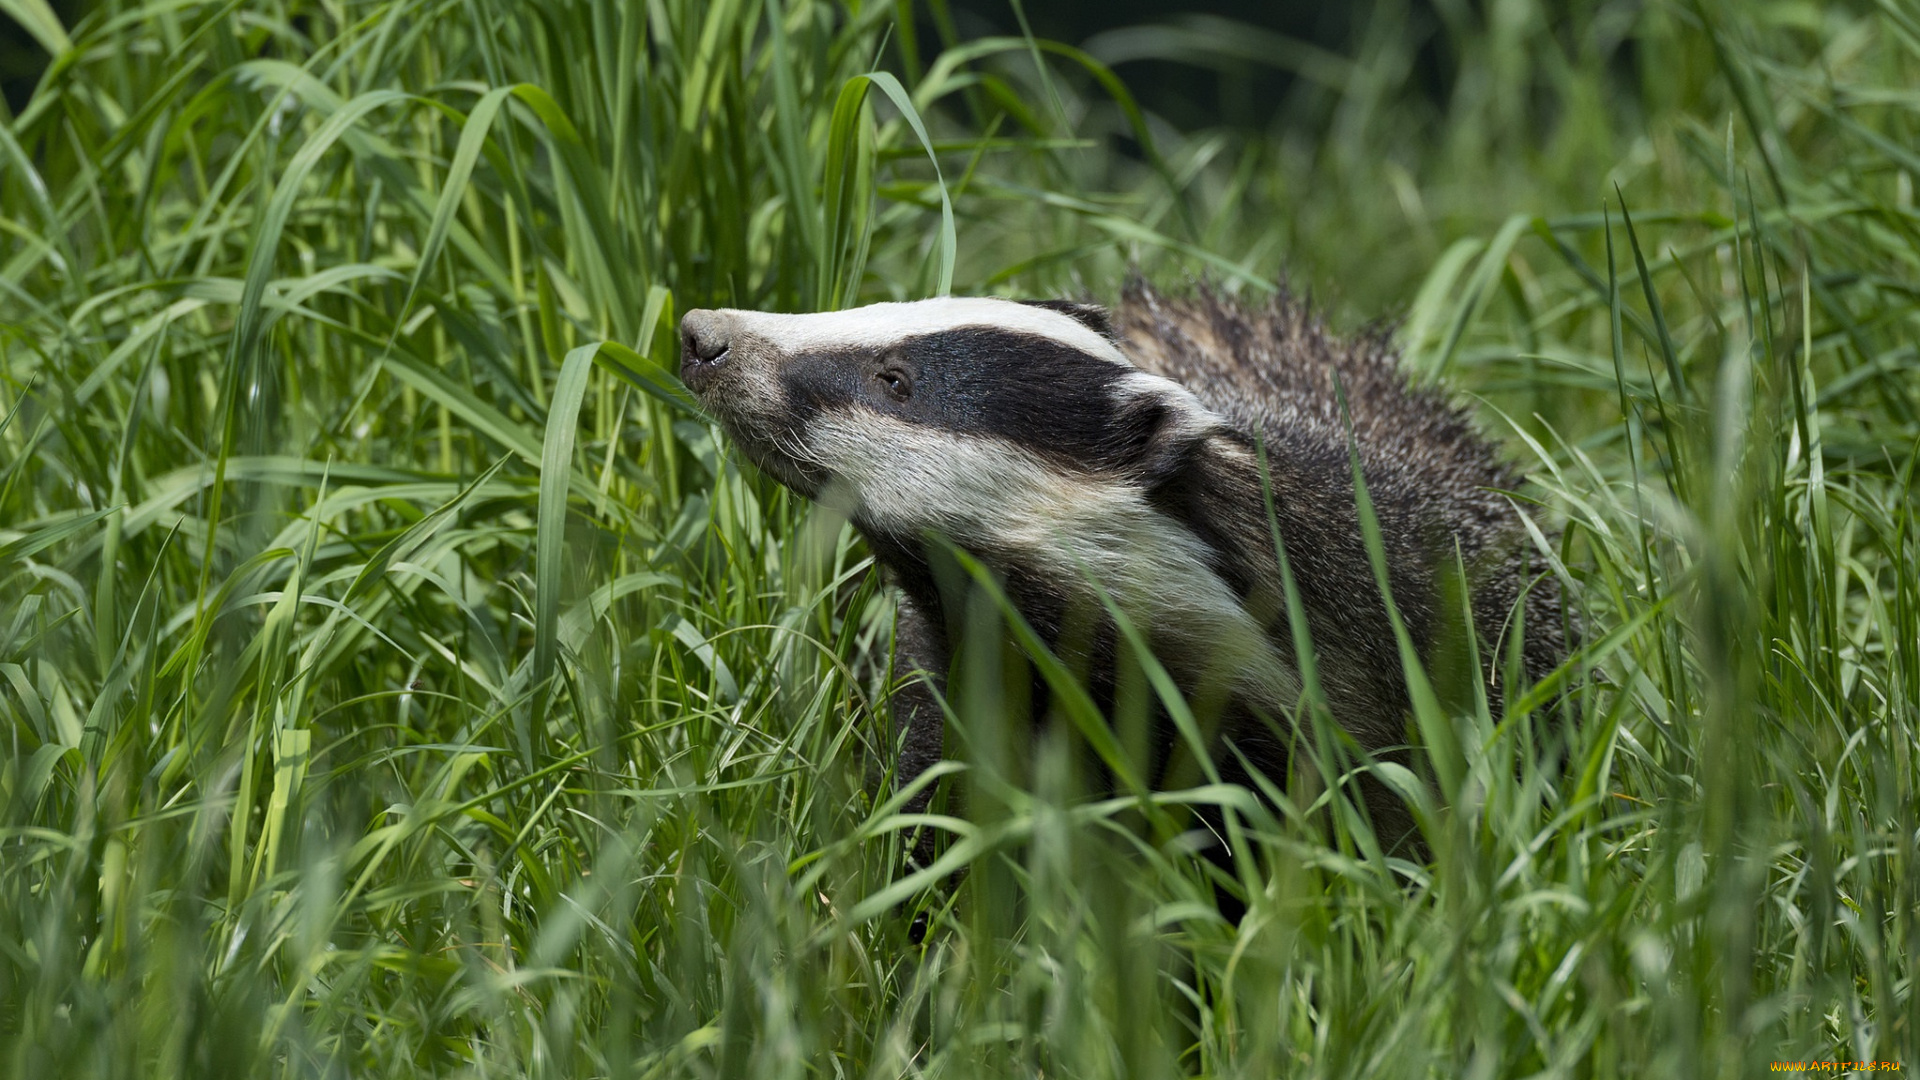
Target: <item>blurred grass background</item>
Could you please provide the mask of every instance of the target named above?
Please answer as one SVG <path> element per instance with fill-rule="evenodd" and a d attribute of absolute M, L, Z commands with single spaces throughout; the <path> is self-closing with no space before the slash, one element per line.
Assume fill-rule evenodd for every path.
<path fill-rule="evenodd" d="M 1917 1061 L 1914 938 L 1920 907 L 1920 542 L 1915 525 L 1920 9 L 1908 1 L 1375 0 L 1326 25 L 1106 8 L 1093 28 L 1063 9 L 761 0 L 516 4 L 492 0 L 0 3 L 46 67 L 9 91 L 0 157 L 0 1064 L 16 1076 L 1749 1076 L 1780 1060 Z M 1338 781 L 1248 798 L 1212 787 L 1166 797 L 1224 804 L 1265 869 L 1225 882 L 1074 786 L 1064 730 L 1010 755 L 990 666 L 955 691 L 953 782 L 977 792 L 967 819 L 902 817 L 882 702 L 890 608 L 853 533 L 743 468 L 672 384 L 676 313 L 709 304 L 804 310 L 953 291 L 1111 298 L 1130 266 L 1166 285 L 1201 279 L 1257 299 L 1283 274 L 1342 326 L 1395 318 L 1411 372 L 1473 394 L 1563 534 L 1553 550 L 1588 630 L 1564 753 L 1540 755 L 1522 718 L 1555 692 L 1519 693 L 1497 727 L 1483 701 L 1422 719 L 1436 790 L 1419 801 L 1432 863 L 1382 859 Z M 945 829 L 957 887 L 904 876 L 907 828 Z M 1214 913 L 1216 883 L 1246 899 L 1237 925 Z"/>

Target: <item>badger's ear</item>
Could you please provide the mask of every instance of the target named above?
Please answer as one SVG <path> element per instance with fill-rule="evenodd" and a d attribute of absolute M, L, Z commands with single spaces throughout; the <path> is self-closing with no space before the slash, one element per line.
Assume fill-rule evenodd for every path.
<path fill-rule="evenodd" d="M 1174 480 L 1185 472 L 1204 442 L 1204 432 L 1193 424 L 1178 405 L 1150 394 L 1143 394 L 1120 406 L 1112 418 L 1110 464 L 1129 473 L 1150 490 Z"/>
<path fill-rule="evenodd" d="M 1112 338 L 1112 325 L 1110 311 L 1100 305 L 1061 300 L 1022 300 L 1023 304 L 1046 309 L 1066 315 L 1104 337 Z"/>

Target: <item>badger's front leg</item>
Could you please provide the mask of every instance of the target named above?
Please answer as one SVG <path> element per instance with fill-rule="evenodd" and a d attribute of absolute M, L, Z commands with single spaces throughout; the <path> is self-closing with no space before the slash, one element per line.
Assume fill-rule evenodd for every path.
<path fill-rule="evenodd" d="M 899 602 L 895 634 L 894 672 L 896 687 L 889 698 L 894 724 L 893 734 L 900 750 L 894 771 L 896 789 L 905 788 L 943 758 L 945 718 L 935 690 L 943 690 L 948 663 L 944 624 L 902 592 Z M 932 863 L 933 831 L 922 829 L 909 855 L 916 867 Z M 931 802 L 935 787 L 931 783 L 908 799 L 903 811 L 910 814 L 924 813 Z"/>

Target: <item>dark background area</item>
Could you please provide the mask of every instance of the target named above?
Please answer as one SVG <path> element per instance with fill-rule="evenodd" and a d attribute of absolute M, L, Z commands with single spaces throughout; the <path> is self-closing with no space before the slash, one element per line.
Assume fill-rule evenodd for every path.
<path fill-rule="evenodd" d="M 1037 37 L 1080 45 L 1108 31 L 1201 16 L 1223 18 L 1337 53 L 1349 54 L 1377 5 L 1369 0 L 1330 3 L 1325 0 L 1202 0 L 1185 4 L 1164 0 L 1029 0 L 1022 5 L 1029 26 Z M 1116 70 L 1143 106 L 1184 131 L 1220 126 L 1262 128 L 1270 124 L 1297 80 L 1293 73 L 1273 65 L 1224 58 L 1214 67 L 1150 58 L 1116 64 Z M 1019 18 L 1009 0 L 961 0 L 951 4 L 954 27 L 962 38 L 1020 34 Z M 1417 0 L 1414 22 L 1426 27 L 1429 0 Z"/>
<path fill-rule="evenodd" d="M 1167 0 L 1029 0 L 1023 7 L 1031 29 L 1037 36 L 1078 45 L 1105 31 L 1198 15 L 1231 19 L 1337 53 L 1349 53 L 1377 5 L 1367 0 L 1346 3 L 1317 0 L 1203 0 L 1197 3 L 1172 3 Z M 1117 68 L 1144 107 L 1184 130 L 1222 125 L 1255 129 L 1269 124 L 1294 84 L 1293 74 L 1267 64 L 1227 61 L 1214 68 L 1161 60 L 1133 60 Z M 0 90 L 15 113 L 25 106 L 49 59 L 43 49 L 11 18 L 0 14 Z M 949 4 L 952 27 L 962 39 L 1020 33 L 1019 18 L 1009 0 L 963 0 Z M 1415 78 L 1434 96 L 1444 91 L 1437 37 L 1429 30 L 1438 24 L 1431 0 L 1415 0 L 1409 5 L 1406 32 L 1423 38 Z M 85 0 L 51 0 L 51 7 L 69 29 L 92 6 Z M 941 30 L 926 6 L 922 4 L 922 50 L 928 57 L 938 50 Z"/>
<path fill-rule="evenodd" d="M 10 111 L 16 114 L 23 109 L 50 60 L 42 46 L 11 16 L 0 13 L 0 90 Z M 84 0 L 49 0 L 49 5 L 65 27 L 71 28 L 89 6 Z"/>

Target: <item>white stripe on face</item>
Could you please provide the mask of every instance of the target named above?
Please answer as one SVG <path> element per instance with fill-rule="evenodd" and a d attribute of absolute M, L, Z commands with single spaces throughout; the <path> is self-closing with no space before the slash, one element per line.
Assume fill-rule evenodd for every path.
<path fill-rule="evenodd" d="M 1050 469 L 1029 452 L 1000 439 L 936 430 L 856 406 L 824 412 L 809 425 L 805 439 L 809 460 L 835 477 L 822 501 L 849 501 L 838 507 L 866 524 L 901 537 L 916 537 L 923 529 L 936 529 L 962 544 L 1009 543 L 1008 531 L 1029 528 L 1058 514 L 1062 508 L 1086 507 L 1104 494 L 1103 486 Z"/>
<path fill-rule="evenodd" d="M 1051 310 L 1001 299 L 948 297 L 908 302 L 880 303 L 845 311 L 808 314 L 781 314 L 729 309 L 722 312 L 745 330 L 779 346 L 789 354 L 842 349 L 879 349 L 911 337 L 966 327 L 986 327 L 1049 338 L 1080 351 L 1129 367 L 1133 366 L 1110 340 L 1069 316 Z"/>
<path fill-rule="evenodd" d="M 1143 490 L 1128 482 L 1062 473 L 1019 447 L 1000 439 L 936 432 L 862 409 L 845 409 L 823 415 L 808 431 L 810 458 L 835 473 L 820 500 L 848 513 L 860 524 L 909 541 L 930 528 L 965 546 L 1012 554 L 1037 569 L 1058 588 L 1094 602 L 1083 581 L 1090 575 L 1142 626 L 1167 661 L 1197 680 L 1227 678 L 1252 702 L 1276 712 L 1291 707 L 1300 692 L 1292 668 L 1209 563 L 1205 544 L 1147 504 Z"/>

